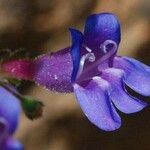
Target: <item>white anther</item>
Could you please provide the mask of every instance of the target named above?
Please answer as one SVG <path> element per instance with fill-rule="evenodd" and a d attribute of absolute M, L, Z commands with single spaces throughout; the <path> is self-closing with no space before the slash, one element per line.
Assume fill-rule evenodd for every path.
<path fill-rule="evenodd" d="M 106 53 L 108 52 L 107 47 L 110 43 L 111 45 L 112 43 L 113 47 L 111 50 L 116 51 L 118 47 L 116 42 L 112 40 L 105 40 L 107 41 L 103 41 L 105 42 L 100 45 L 100 50 L 101 48 L 103 52 Z"/>
<path fill-rule="evenodd" d="M 92 51 L 89 47 L 85 46 L 83 46 L 90 54 Z"/>
<path fill-rule="evenodd" d="M 91 62 L 94 62 L 96 58 L 95 57 L 94 53 L 87 53 L 89 54 L 87 59 Z"/>
<path fill-rule="evenodd" d="M 95 57 L 94 53 L 88 53 L 84 55 L 81 57 L 79 68 L 77 75 L 77 78 L 80 76 L 83 70 L 84 65 L 86 60 L 88 60 L 90 62 L 94 62 L 96 58 Z"/>

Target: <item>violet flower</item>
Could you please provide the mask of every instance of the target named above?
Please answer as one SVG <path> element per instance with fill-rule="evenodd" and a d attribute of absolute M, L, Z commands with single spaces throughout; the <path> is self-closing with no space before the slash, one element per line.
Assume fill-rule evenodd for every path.
<path fill-rule="evenodd" d="M 21 109 L 20 104 L 18 99 L 14 96 L 7 90 L 4 87 L 0 86 L 0 150 L 23 150 L 23 147 L 19 142 L 12 138 L 12 136 L 16 130 L 18 123 L 19 116 Z"/>
<path fill-rule="evenodd" d="M 74 29 L 70 29 L 72 40 L 72 46 L 61 50 L 55 53 L 51 53 L 40 56 L 33 61 L 27 60 L 16 60 L 7 62 L 3 64 L 3 69 L 13 75 L 19 78 L 33 80 L 38 84 L 43 86 L 51 90 L 64 93 L 65 92 L 74 92 L 79 103 L 84 113 L 91 122 L 101 129 L 108 131 L 112 131 L 118 129 L 121 125 L 121 119 L 116 110 L 116 108 L 122 112 L 128 114 L 140 111 L 148 104 L 130 95 L 125 88 L 126 85 L 138 93 L 145 96 L 150 96 L 150 67 L 149 67 L 134 59 L 133 58 L 117 56 L 116 54 L 120 41 L 120 25 L 115 15 L 108 13 L 102 13 L 100 14 L 95 14 L 88 17 L 85 24 L 84 33 Z"/>

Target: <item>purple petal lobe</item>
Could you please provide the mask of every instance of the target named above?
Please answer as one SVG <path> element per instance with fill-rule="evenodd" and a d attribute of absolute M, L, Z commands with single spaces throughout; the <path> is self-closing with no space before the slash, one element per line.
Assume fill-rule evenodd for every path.
<path fill-rule="evenodd" d="M 132 58 L 124 57 L 115 57 L 114 62 L 114 66 L 115 68 L 119 68 L 125 71 L 125 77 L 124 82 L 130 87 L 134 90 L 142 95 L 146 96 L 150 96 L 150 67 Z"/>
<path fill-rule="evenodd" d="M 109 91 L 110 97 L 117 108 L 121 111 L 128 114 L 131 113 L 137 112 L 143 109 L 147 104 L 145 102 L 141 101 L 138 99 L 129 95 L 126 90 L 124 86 L 123 79 L 124 72 L 122 70 L 118 69 L 110 68 L 111 69 L 107 69 L 102 72 L 102 78 L 106 79 L 111 85 L 111 90 Z"/>
<path fill-rule="evenodd" d="M 107 13 L 102 13 L 100 14 L 95 14 L 88 17 L 86 21 L 84 33 L 85 37 L 85 45 L 86 45 L 92 49 L 93 48 L 97 50 L 101 49 L 100 48 L 100 44 L 107 40 L 112 40 L 116 42 L 118 45 L 120 42 L 120 25 L 117 18 L 113 14 Z"/>
<path fill-rule="evenodd" d="M 33 64 L 34 68 L 34 80 L 36 83 L 41 85 L 45 87 L 50 90 L 54 91 L 63 92 L 72 92 L 73 90 L 73 88 L 71 82 L 71 76 L 73 68 L 72 60 L 70 52 L 70 48 L 65 48 L 67 49 L 63 49 L 55 53 L 50 54 L 46 54 L 35 59 Z"/>
<path fill-rule="evenodd" d="M 111 131 L 115 130 L 119 128 L 121 124 L 121 120 L 119 116 L 113 106 L 111 102 L 107 93 L 107 88 L 108 90 L 109 86 L 108 82 L 104 80 L 99 77 L 94 77 L 93 80 L 90 81 L 86 87 L 76 84 L 74 84 L 74 91 L 76 95 L 78 101 L 83 111 L 89 120 L 98 127 L 106 131 Z"/>
<path fill-rule="evenodd" d="M 73 67 L 72 77 L 71 78 L 72 82 L 74 82 L 76 78 L 78 71 L 80 62 L 81 54 L 81 49 L 83 38 L 83 34 L 79 31 L 74 29 L 70 29 L 71 34 L 72 38 L 71 54 L 72 55 Z"/>
<path fill-rule="evenodd" d="M 8 130 L 10 134 L 14 132 L 17 126 L 20 112 L 21 108 L 20 107 L 20 103 L 18 99 L 2 87 L 0 87 L 0 117 L 5 119 L 8 123 Z"/>
<path fill-rule="evenodd" d="M 13 139 L 9 138 L 7 139 L 6 140 L 4 144 L 3 143 L 1 150 L 24 150 L 23 146 L 21 145 L 23 144 L 21 144 L 17 141 Z"/>

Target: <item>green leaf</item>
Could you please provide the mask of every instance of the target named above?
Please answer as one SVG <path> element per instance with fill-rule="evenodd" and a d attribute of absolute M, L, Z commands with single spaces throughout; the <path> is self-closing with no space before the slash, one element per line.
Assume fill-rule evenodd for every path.
<path fill-rule="evenodd" d="M 32 98 L 33 97 L 26 96 L 22 96 L 21 101 L 22 107 L 24 112 L 29 119 L 33 120 L 38 118 L 42 116 L 43 108 L 44 105 L 43 104 L 41 101 L 38 101 Z"/>
<path fill-rule="evenodd" d="M 21 82 L 22 81 L 17 79 L 11 78 L 13 79 L 9 78 L 8 80 L 10 84 L 11 84 L 17 87 L 20 86 Z"/>

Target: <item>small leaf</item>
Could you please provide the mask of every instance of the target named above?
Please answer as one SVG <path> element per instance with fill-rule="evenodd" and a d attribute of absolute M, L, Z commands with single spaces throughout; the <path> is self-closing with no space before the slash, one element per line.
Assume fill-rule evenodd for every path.
<path fill-rule="evenodd" d="M 21 101 L 22 107 L 24 112 L 29 119 L 33 120 L 38 118 L 42 116 L 43 110 L 43 106 L 44 106 L 42 102 L 40 101 L 38 101 L 32 98 L 33 97 L 26 96 L 22 96 Z"/>
<path fill-rule="evenodd" d="M 11 78 L 7 80 L 9 81 L 9 83 L 17 87 L 20 86 L 21 82 L 22 81 L 17 79 Z"/>

